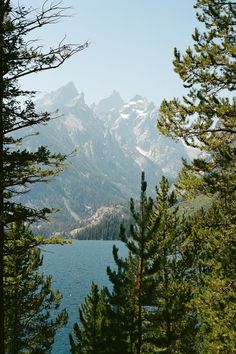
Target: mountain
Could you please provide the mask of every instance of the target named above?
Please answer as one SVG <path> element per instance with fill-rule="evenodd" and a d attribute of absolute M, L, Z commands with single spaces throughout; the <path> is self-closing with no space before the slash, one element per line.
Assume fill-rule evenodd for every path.
<path fill-rule="evenodd" d="M 72 238 L 83 239 L 107 239 L 111 240 L 116 239 L 119 234 L 120 228 L 120 224 L 123 223 L 127 231 L 130 229 L 128 225 L 130 220 L 128 208 L 127 208 L 118 204 L 111 206 L 105 206 L 98 209 L 93 216 L 87 218 L 79 223 L 78 222 L 78 227 L 65 234 Z"/>
<path fill-rule="evenodd" d="M 158 110 L 153 103 L 138 95 L 125 103 L 115 90 L 111 96 L 90 107 L 85 103 L 84 94 L 78 92 L 73 83 L 70 83 L 56 91 L 48 94 L 37 102 L 37 109 L 41 111 L 57 112 L 58 119 L 52 119 L 47 126 L 38 127 L 39 136 L 29 136 L 36 131 L 31 129 L 24 143 L 28 149 L 34 149 L 40 145 L 46 145 L 53 151 L 57 151 L 70 155 L 72 151 L 77 151 L 68 158 L 67 167 L 63 173 L 48 184 L 36 184 L 30 192 L 23 196 L 24 202 L 33 207 L 42 207 L 47 206 L 62 209 L 51 220 L 50 224 L 42 223 L 38 224 L 38 230 L 45 233 L 58 232 L 71 236 L 79 234 L 71 230 L 83 229 L 92 224 L 96 225 L 103 223 L 101 213 L 109 220 L 108 214 L 114 214 L 115 209 L 119 215 L 126 215 L 130 197 L 139 198 L 140 171 L 144 169 L 150 187 L 154 188 L 164 173 L 172 181 L 176 178 L 181 167 L 181 157 L 188 158 L 185 147 L 181 141 L 175 142 L 160 135 L 156 128 Z M 97 220 L 93 224 L 90 220 Z"/>
<path fill-rule="evenodd" d="M 181 162 L 181 158 L 186 156 L 186 151 L 184 145 L 180 142 L 176 143 L 176 142 L 161 135 L 157 131 L 156 126 L 158 111 L 154 104 L 146 99 L 138 95 L 137 95 L 127 103 L 126 103 L 118 110 L 108 110 L 104 122 L 105 126 L 110 130 L 112 134 L 119 143 L 125 153 L 133 158 L 136 163 L 142 170 L 146 171 L 147 176 L 155 176 L 157 182 L 162 174 L 166 175 L 171 179 L 176 177 L 180 169 Z"/>
<path fill-rule="evenodd" d="M 112 111 L 116 111 L 122 108 L 124 102 L 120 95 L 117 91 L 114 90 L 110 96 L 106 98 L 101 100 L 97 105 L 95 104 L 91 107 L 97 115 L 101 118 L 106 119 L 107 115 L 108 112 Z"/>

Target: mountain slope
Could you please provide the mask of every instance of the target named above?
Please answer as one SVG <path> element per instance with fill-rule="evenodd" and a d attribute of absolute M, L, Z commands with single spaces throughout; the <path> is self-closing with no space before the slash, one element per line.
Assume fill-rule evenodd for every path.
<path fill-rule="evenodd" d="M 145 170 L 149 185 L 153 187 L 157 184 L 163 174 L 167 175 L 171 180 L 175 179 L 181 167 L 181 157 L 187 158 L 186 150 L 181 142 L 176 143 L 169 139 L 162 137 L 156 130 L 157 109 L 154 104 L 149 102 L 140 96 L 136 96 L 125 104 L 116 91 L 110 97 L 91 107 L 85 103 L 83 94 L 79 94 L 73 84 L 69 84 L 47 95 L 37 102 L 38 109 L 52 112 L 58 109 L 59 118 L 51 120 L 48 125 L 38 128 L 40 135 L 26 138 L 25 142 L 26 148 L 33 149 L 40 145 L 46 145 L 53 151 L 69 154 L 76 149 L 76 153 L 68 158 L 68 165 L 65 171 L 48 184 L 39 184 L 30 192 L 23 197 L 25 202 L 32 206 L 42 207 L 46 206 L 60 208 L 61 212 L 55 215 L 51 224 L 40 224 L 39 228 L 44 232 L 68 232 L 79 227 L 80 223 L 89 224 L 92 216 L 96 213 L 99 208 L 108 207 L 114 212 L 113 205 L 122 205 L 126 207 L 130 197 L 138 197 L 139 191 L 140 171 Z M 36 132 L 32 130 L 28 133 Z"/>

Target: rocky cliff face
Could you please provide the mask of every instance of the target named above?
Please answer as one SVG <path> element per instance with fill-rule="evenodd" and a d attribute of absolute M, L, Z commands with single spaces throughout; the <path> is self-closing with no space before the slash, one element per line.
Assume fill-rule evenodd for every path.
<path fill-rule="evenodd" d="M 69 157 L 67 167 L 63 173 L 48 184 L 37 184 L 24 198 L 28 205 L 41 207 L 46 206 L 60 208 L 60 212 L 56 214 L 50 225 L 39 225 L 43 232 L 65 232 L 69 234 L 71 230 L 83 228 L 90 223 L 91 217 L 96 219 L 98 209 L 105 210 L 107 215 L 107 207 L 114 214 L 114 205 L 123 205 L 124 209 L 128 205 L 130 197 L 139 197 L 140 171 L 144 170 L 150 187 L 154 187 L 158 182 L 163 174 L 172 180 L 176 178 L 181 166 L 181 157 L 188 158 L 185 148 L 181 141 L 175 142 L 160 135 L 156 129 L 157 109 L 153 103 L 138 95 L 129 101 L 125 103 L 117 92 L 113 92 L 111 96 L 90 107 L 85 103 L 84 94 L 79 94 L 73 84 L 69 84 L 47 95 L 36 104 L 39 110 L 52 112 L 58 109 L 59 118 L 51 120 L 48 125 L 38 128 L 40 135 L 25 139 L 25 144 L 27 148 L 33 149 L 40 145 L 46 145 L 53 151 L 69 154 L 74 151 L 73 156 Z M 103 219 L 99 213 L 99 222 Z"/>

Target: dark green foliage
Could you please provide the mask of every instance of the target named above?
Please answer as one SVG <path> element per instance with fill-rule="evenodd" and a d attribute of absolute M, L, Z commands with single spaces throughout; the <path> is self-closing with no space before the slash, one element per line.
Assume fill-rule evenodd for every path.
<path fill-rule="evenodd" d="M 78 233 L 73 235 L 74 238 L 82 240 L 114 240 L 118 239 L 119 235 L 120 225 L 121 223 L 128 227 L 131 217 L 128 208 L 119 205 L 114 205 L 109 208 L 108 206 L 104 212 L 101 208 L 101 215 L 95 215 L 91 222 L 88 220 L 78 228 Z"/>
<path fill-rule="evenodd" d="M 2 65 L 0 75 L 0 88 L 1 108 L 0 112 L 1 122 L 1 137 L 2 141 L 1 152 L 2 161 L 1 174 L 2 188 L 4 192 L 4 223 L 11 222 L 15 220 L 43 217 L 50 210 L 46 209 L 40 211 L 29 208 L 22 205 L 18 206 L 12 201 L 12 197 L 25 192 L 29 189 L 32 183 L 43 181 L 47 181 L 50 176 L 57 174 L 61 171 L 63 162 L 66 157 L 58 153 L 56 154 L 50 152 L 47 147 L 41 146 L 35 151 L 31 151 L 21 148 L 22 137 L 16 137 L 15 133 L 29 127 L 41 124 L 46 124 L 51 118 L 50 114 L 46 112 L 36 112 L 34 103 L 33 102 L 36 92 L 32 91 L 22 90 L 19 85 L 18 79 L 29 74 L 36 73 L 59 66 L 68 58 L 78 51 L 83 49 L 85 46 L 78 46 L 64 45 L 44 53 L 41 47 L 35 44 L 35 49 L 28 40 L 27 35 L 39 27 L 52 23 L 60 19 L 63 15 L 64 8 L 57 4 L 49 4 L 38 12 L 32 8 L 28 9 L 20 5 L 14 5 L 9 1 L 1 1 L 0 25 L 1 29 L 0 44 Z M 17 207 L 17 215 L 15 216 Z"/>
<path fill-rule="evenodd" d="M 10 0 L 0 0 L 0 7 L 0 354 L 6 353 L 4 346 L 4 321 L 5 317 L 4 310 L 4 295 L 8 296 L 4 291 L 4 285 L 3 281 L 5 277 L 4 258 L 7 245 L 8 226 L 13 222 L 34 221 L 45 217 L 51 211 L 47 208 L 40 210 L 18 203 L 16 197 L 28 191 L 33 183 L 47 181 L 49 177 L 58 174 L 61 170 L 65 159 L 65 155 L 51 153 L 47 147 L 41 146 L 33 152 L 23 148 L 21 144 L 25 133 L 25 129 L 40 124 L 46 124 L 51 116 L 46 112 L 36 112 L 33 100 L 37 92 L 20 89 L 19 79 L 28 75 L 59 67 L 66 60 L 79 51 L 83 49 L 88 45 L 69 45 L 60 43 L 59 47 L 51 48 L 47 52 L 33 39 L 32 32 L 45 25 L 55 23 L 64 16 L 64 9 L 59 2 L 43 3 L 41 10 L 29 9 Z M 23 247 L 22 252 L 22 258 L 26 251 Z M 5 303 L 9 300 L 6 296 Z"/>
<path fill-rule="evenodd" d="M 51 286 L 51 276 L 46 277 L 38 271 L 42 263 L 42 258 L 40 250 L 36 245 L 41 241 L 36 239 L 28 229 L 19 223 L 12 224 L 7 234 L 7 245 L 6 256 L 4 257 L 5 267 L 4 289 L 5 307 L 5 328 L 6 334 L 5 347 L 6 353 L 12 354 L 27 353 L 34 354 L 45 353 L 50 353 L 54 338 L 57 329 L 65 325 L 67 321 L 67 314 L 65 310 L 59 313 L 58 310 L 61 300 L 61 294 L 57 291 L 52 291 Z"/>
<path fill-rule="evenodd" d="M 127 353 L 135 353 L 135 343 L 137 339 L 137 305 L 135 300 L 136 296 L 136 282 L 137 262 L 130 252 L 128 256 L 125 260 L 118 258 L 118 249 L 114 245 L 113 250 L 113 256 L 118 269 L 115 272 L 108 267 L 107 270 L 108 277 L 112 284 L 112 290 L 110 291 L 106 289 L 108 296 L 110 307 L 109 317 L 110 319 L 110 327 L 112 334 L 112 345 L 113 349 L 112 353 L 116 354 Z"/>
<path fill-rule="evenodd" d="M 175 194 L 169 191 L 169 187 L 167 179 L 163 177 L 158 188 L 156 190 L 156 199 L 152 218 L 152 222 L 156 223 L 157 227 L 152 240 L 154 252 L 150 260 L 152 266 L 150 269 L 153 276 L 153 284 L 154 290 L 151 299 L 151 304 L 153 307 L 150 318 L 152 330 L 150 336 L 150 342 L 154 343 L 157 349 L 171 353 L 190 353 L 194 353 L 194 337 L 196 333 L 195 327 L 196 323 L 196 316 L 187 308 L 192 296 L 194 288 L 191 284 L 191 273 L 188 271 L 191 264 L 182 249 L 182 244 L 186 238 L 184 217 L 179 217 Z"/>
<path fill-rule="evenodd" d="M 185 238 L 185 228 L 180 224 L 185 222 L 179 219 L 177 212 L 175 195 L 169 191 L 168 181 L 163 177 L 160 184 L 160 188 L 156 190 L 156 201 L 146 197 L 146 181 L 142 173 L 140 203 L 138 213 L 134 207 L 134 203 L 131 199 L 131 212 L 136 223 L 131 226 L 130 236 L 126 237 L 125 230 L 121 225 L 120 237 L 130 250 L 127 259 L 119 259 L 118 254 L 118 249 L 114 246 L 113 255 L 118 270 L 113 271 L 108 267 L 108 276 L 113 285 L 111 293 L 107 290 L 111 307 L 111 323 L 114 327 L 116 348 L 123 348 L 123 353 L 151 353 L 163 351 L 170 353 L 189 353 L 190 348 L 194 354 L 194 341 L 196 317 L 187 306 L 192 298 L 193 287 L 190 276 L 189 267 L 189 260 L 181 249 L 181 245 Z"/>
<path fill-rule="evenodd" d="M 144 173 L 142 173 L 141 184 L 141 193 L 139 205 L 135 207 L 132 198 L 130 206 L 133 222 L 130 227 L 130 236 L 126 235 L 125 227 L 121 224 L 120 237 L 126 245 L 129 252 L 126 258 L 119 258 L 117 248 L 113 246 L 113 256 L 116 266 L 115 271 L 108 267 L 107 272 L 112 285 L 112 289 L 99 292 L 96 286 L 92 285 L 92 291 L 80 311 L 80 319 L 83 326 L 74 325 L 75 341 L 71 335 L 71 353 L 90 353 L 96 347 L 97 353 L 102 353 L 109 348 L 108 353 L 120 354 L 122 353 L 133 354 L 166 352 L 175 354 L 202 353 L 210 347 L 211 352 L 220 346 L 216 344 L 222 334 L 228 342 L 227 346 L 221 346 L 228 353 L 228 349 L 233 347 L 233 330 L 232 321 L 233 307 L 229 306 L 232 312 L 228 311 L 229 301 L 233 296 L 233 268 L 229 277 L 225 278 L 229 270 L 229 265 L 234 259 L 234 249 L 229 237 L 225 247 L 219 252 L 221 234 L 232 235 L 236 229 L 228 225 L 228 220 L 223 221 L 229 210 L 223 216 L 218 208 L 209 206 L 186 218 L 178 212 L 177 201 L 174 193 L 170 191 L 167 179 L 163 177 L 156 191 L 156 201 L 146 197 L 146 183 Z M 212 298 L 212 290 L 218 288 L 218 298 L 221 293 L 220 287 L 224 287 L 224 291 L 228 295 L 222 297 L 220 308 L 217 302 L 210 307 L 208 303 Z M 103 295 L 105 299 L 106 306 L 98 306 Z M 222 223 L 222 227 L 218 230 L 214 230 L 215 224 Z M 229 258 L 227 262 L 221 263 L 226 254 Z M 213 321 L 213 316 L 218 316 L 219 322 Z M 219 280 L 219 268 L 223 277 Z M 209 343 L 214 338 L 214 345 Z M 234 215 L 232 210 L 229 219 Z M 228 321 L 223 320 L 225 314 Z M 214 256 L 218 251 L 218 257 Z M 102 324 L 100 328 L 98 323 Z"/>
<path fill-rule="evenodd" d="M 153 250 L 149 246 L 156 225 L 152 225 L 150 218 L 153 208 L 153 203 L 152 199 L 146 197 L 146 183 L 144 173 L 142 173 L 140 203 L 138 213 L 135 209 L 133 200 L 131 200 L 130 209 L 135 222 L 130 228 L 130 236 L 128 239 L 123 225 L 121 225 L 120 233 L 120 237 L 126 244 L 129 250 L 129 254 L 127 258 L 123 260 L 118 257 L 118 250 L 115 246 L 113 249 L 113 256 L 118 269 L 113 272 L 109 267 L 107 271 L 110 281 L 112 282 L 113 288 L 111 292 L 106 289 L 106 293 L 109 301 L 109 305 L 107 313 L 97 315 L 97 319 L 101 316 L 107 316 L 108 324 L 107 330 L 110 334 L 107 344 L 110 348 L 108 353 L 141 353 L 145 344 L 143 338 L 147 328 L 146 321 L 147 312 L 144 305 L 147 300 L 148 289 L 151 285 L 150 277 L 147 273 L 148 260 L 153 254 Z M 71 344 L 75 351 L 73 353 L 82 352 L 86 346 L 83 342 L 83 337 L 82 333 L 87 333 L 88 344 L 93 346 L 92 326 L 95 322 L 94 318 L 89 317 L 91 304 L 97 306 L 95 286 L 92 286 L 93 298 L 89 297 L 85 305 L 80 313 L 80 318 L 84 328 L 78 330 L 78 326 L 74 328 L 77 332 L 78 344 L 82 347 L 76 347 L 72 339 Z M 88 321 L 84 321 L 83 312 L 87 314 Z M 97 343 L 97 353 L 100 353 L 99 348 L 100 343 Z M 101 341 L 101 337 L 97 338 Z M 97 332 L 99 337 L 99 330 Z"/>
<path fill-rule="evenodd" d="M 196 29 L 193 35 L 194 49 L 188 48 L 183 56 L 175 49 L 174 67 L 188 90 L 188 94 L 184 96 L 182 101 L 175 99 L 169 102 L 163 101 L 161 106 L 158 127 L 165 135 L 184 139 L 187 144 L 193 147 L 198 147 L 203 153 L 190 164 L 185 161 L 177 186 L 181 195 L 185 198 L 210 197 L 210 204 L 190 217 L 186 225 L 186 233 L 187 237 L 182 244 L 182 251 L 189 260 L 190 272 L 195 289 L 194 296 L 189 305 L 197 316 L 199 330 L 195 340 L 195 347 L 198 353 L 233 353 L 235 349 L 235 321 L 234 315 L 235 309 L 235 243 L 236 157 L 235 143 L 236 139 L 236 102 L 231 93 L 235 88 L 236 79 L 235 74 L 235 46 L 236 42 L 235 29 L 236 8 L 234 2 L 215 0 L 197 0 L 195 7 L 198 11 L 197 16 L 199 20 L 205 27 L 205 31 L 201 33 Z"/>
<path fill-rule="evenodd" d="M 219 199 L 206 210 L 201 210 L 194 215 L 189 221 L 188 230 L 188 237 L 182 245 L 184 251 L 186 255 L 191 261 L 191 268 L 192 280 L 195 284 L 195 293 L 193 298 L 189 305 L 196 314 L 199 327 L 195 342 L 198 353 L 233 353 L 236 343 L 234 334 L 235 332 L 235 304 L 236 300 L 235 293 L 235 274 L 236 270 L 235 266 L 236 262 L 235 256 L 236 252 L 235 241 L 236 228 L 235 211 L 235 207 L 226 207 Z"/>
<path fill-rule="evenodd" d="M 79 310 L 79 314 L 81 325 L 76 323 L 73 330 L 74 338 L 71 334 L 69 337 L 70 338 L 71 352 L 73 354 L 111 354 L 113 353 L 110 348 L 110 344 L 111 339 L 109 335 L 110 334 L 109 329 L 108 306 L 106 294 L 104 290 L 99 291 L 99 290 L 96 284 L 92 283 L 91 287 L 91 291 L 85 300 L 84 304 L 82 304 Z"/>
<path fill-rule="evenodd" d="M 230 1 L 213 0 L 200 0 L 196 2 L 195 8 L 199 11 L 197 17 L 205 26 L 205 32 L 201 33 L 196 29 L 193 36 L 194 48 L 188 48 L 183 56 L 175 49 L 174 68 L 182 80 L 184 86 L 188 88 L 188 93 L 182 100 L 174 99 L 168 102 L 164 100 L 161 106 L 158 127 L 165 135 L 184 139 L 187 144 L 194 147 L 199 147 L 201 151 L 207 152 L 201 158 L 195 159 L 191 165 L 185 162 L 178 186 L 184 195 L 196 196 L 196 192 L 213 194 L 218 191 L 223 195 L 235 192 L 236 152 L 235 148 L 236 128 L 236 112 L 235 101 L 230 92 L 235 89 L 236 80 L 235 73 L 235 47 L 236 43 L 235 28 L 235 18 L 236 14 L 235 7 Z"/>
<path fill-rule="evenodd" d="M 132 352 L 139 354 L 143 352 L 145 332 L 147 331 L 147 326 L 146 322 L 147 312 L 144 306 L 146 303 L 151 284 L 150 276 L 148 271 L 150 270 L 148 262 L 154 252 L 154 248 L 150 247 L 156 228 L 156 223 L 151 223 L 151 217 L 153 210 L 153 201 L 151 198 L 147 198 L 146 194 L 147 184 L 145 180 L 144 172 L 142 172 L 141 179 L 141 192 L 138 212 L 136 211 L 133 200 L 131 198 L 130 210 L 136 224 L 130 226 L 130 235 L 128 238 L 123 227 L 121 228 L 120 239 L 125 242 L 130 253 L 129 262 L 127 267 L 129 273 L 133 274 L 133 281 L 129 283 L 131 293 L 129 294 L 132 300 L 133 313 L 134 313 L 133 317 L 132 339 L 133 345 Z M 130 265 L 133 267 L 130 269 Z"/>

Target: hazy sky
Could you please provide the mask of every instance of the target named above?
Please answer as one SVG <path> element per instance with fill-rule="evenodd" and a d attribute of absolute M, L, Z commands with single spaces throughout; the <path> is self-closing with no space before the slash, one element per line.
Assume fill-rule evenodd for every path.
<path fill-rule="evenodd" d="M 34 75 L 23 81 L 24 86 L 45 92 L 54 90 L 70 81 L 74 82 L 78 90 L 84 92 L 86 101 L 90 103 L 96 101 L 109 95 L 114 89 L 120 92 L 121 96 L 126 100 L 132 97 L 136 94 L 140 94 L 159 104 L 163 98 L 170 98 L 181 95 L 183 91 L 181 82 L 173 70 L 172 62 L 174 46 L 183 51 L 191 42 L 191 36 L 195 27 L 198 26 L 193 7 L 195 0 L 63 0 L 64 6 L 73 6 L 73 17 L 64 19 L 58 24 L 49 26 L 43 30 L 35 32 L 34 36 L 43 40 L 39 43 L 48 46 L 56 45 L 66 34 L 67 42 L 76 43 L 82 43 L 88 40 L 92 43 L 89 47 L 72 58 L 59 69 L 42 74 Z M 39 7 L 43 0 L 23 0 L 19 3 Z"/>

